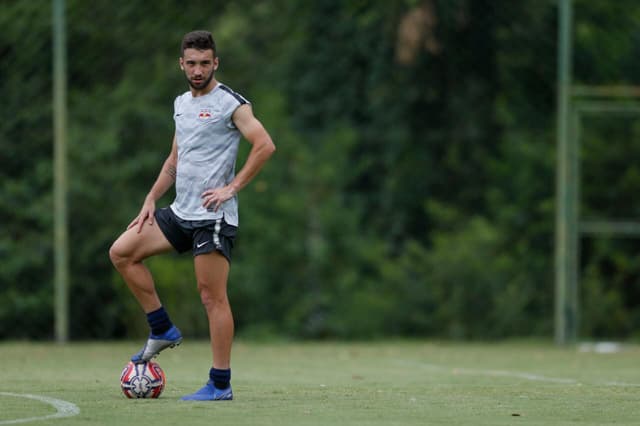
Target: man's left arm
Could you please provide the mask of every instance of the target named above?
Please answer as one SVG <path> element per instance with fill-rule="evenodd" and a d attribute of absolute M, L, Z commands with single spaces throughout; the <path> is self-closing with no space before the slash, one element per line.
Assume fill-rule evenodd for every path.
<path fill-rule="evenodd" d="M 232 117 L 234 123 L 243 136 L 252 146 L 246 161 L 231 183 L 224 187 L 206 190 L 202 195 L 203 201 L 203 205 L 206 209 L 213 205 L 215 212 L 226 201 L 231 198 L 252 180 L 258 173 L 264 164 L 275 151 L 275 146 L 270 136 L 261 123 L 253 114 L 252 109 L 250 104 L 244 104 L 237 108 Z"/>

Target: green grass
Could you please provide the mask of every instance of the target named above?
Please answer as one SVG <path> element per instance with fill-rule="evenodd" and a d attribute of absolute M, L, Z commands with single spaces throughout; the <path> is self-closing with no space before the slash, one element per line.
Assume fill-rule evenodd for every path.
<path fill-rule="evenodd" d="M 632 345 L 614 354 L 583 353 L 574 348 L 559 348 L 543 343 L 457 344 L 451 343 L 394 341 L 373 343 L 257 343 L 241 341 L 234 346 L 233 370 L 234 402 L 192 403 L 178 401 L 181 395 L 194 391 L 204 383 L 210 362 L 208 343 L 187 340 L 180 348 L 165 351 L 158 359 L 167 376 L 167 387 L 159 400 L 127 400 L 119 389 L 119 375 L 129 356 L 138 349 L 139 343 L 74 343 L 64 346 L 48 343 L 0 342 L 0 392 L 38 395 L 67 401 L 77 405 L 81 411 L 78 416 L 28 423 L 70 425 L 279 425 L 501 425 L 638 424 L 640 413 L 640 348 Z M 16 419 L 49 415 L 56 412 L 55 408 L 40 401 L 0 394 L 0 425 Z"/>

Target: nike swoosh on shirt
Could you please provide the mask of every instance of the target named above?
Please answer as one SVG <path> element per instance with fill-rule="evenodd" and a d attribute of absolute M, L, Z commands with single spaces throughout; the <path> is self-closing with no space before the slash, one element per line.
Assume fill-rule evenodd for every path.
<path fill-rule="evenodd" d="M 200 248 L 210 242 L 211 241 L 206 241 L 202 243 L 198 243 L 196 246 L 198 247 L 196 248 Z"/>

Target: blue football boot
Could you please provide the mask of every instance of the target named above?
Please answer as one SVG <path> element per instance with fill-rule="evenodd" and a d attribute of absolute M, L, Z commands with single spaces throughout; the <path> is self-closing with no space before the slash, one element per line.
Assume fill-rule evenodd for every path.
<path fill-rule="evenodd" d="M 187 395 L 183 396 L 180 400 L 189 401 L 210 401 L 233 400 L 233 394 L 231 385 L 225 389 L 219 389 L 215 387 L 213 381 L 209 380 L 206 385 L 194 393 Z"/>
<path fill-rule="evenodd" d="M 157 355 L 163 350 L 167 348 L 172 348 L 178 345 L 182 342 L 182 336 L 179 329 L 175 326 L 172 326 L 169 330 L 162 334 L 158 335 L 150 334 L 145 346 L 137 353 L 132 356 L 131 361 L 135 363 L 142 363 L 147 362 Z"/>

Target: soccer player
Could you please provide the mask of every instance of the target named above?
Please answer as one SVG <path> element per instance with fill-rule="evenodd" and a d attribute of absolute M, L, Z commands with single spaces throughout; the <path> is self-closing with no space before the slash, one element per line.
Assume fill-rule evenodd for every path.
<path fill-rule="evenodd" d="M 194 31 L 184 35 L 179 63 L 191 89 L 174 100 L 175 132 L 171 150 L 156 180 L 145 199 L 140 212 L 113 244 L 109 253 L 112 262 L 145 312 L 151 331 L 145 346 L 130 359 L 136 363 L 148 361 L 165 349 L 182 343 L 182 335 L 165 310 L 156 291 L 151 273 L 143 263 L 145 258 L 174 249 L 180 253 L 190 250 L 193 254 L 197 287 L 208 318 L 213 358 L 208 380 L 204 387 L 192 394 L 184 396 L 182 400 L 233 400 L 230 363 L 234 324 L 227 294 L 227 282 L 233 245 L 238 225 L 238 192 L 252 180 L 275 150 L 271 137 L 253 113 L 250 103 L 242 96 L 215 79 L 215 72 L 220 64 L 212 34 L 206 31 Z M 246 161 L 236 175 L 235 164 L 241 135 L 252 145 Z M 156 201 L 175 184 L 176 198 L 169 206 L 156 210 Z"/>

